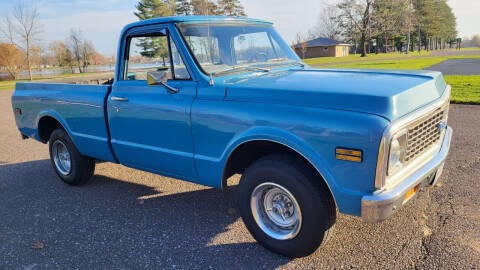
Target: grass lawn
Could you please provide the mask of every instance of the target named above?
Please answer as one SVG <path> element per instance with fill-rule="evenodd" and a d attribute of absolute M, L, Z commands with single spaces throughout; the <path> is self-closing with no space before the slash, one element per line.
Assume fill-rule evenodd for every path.
<path fill-rule="evenodd" d="M 412 59 L 389 60 L 369 62 L 333 65 L 329 65 L 325 67 L 350 68 L 360 68 L 383 69 L 413 69 L 417 70 L 426 68 L 433 65 L 449 59 L 480 58 L 480 55 L 459 55 L 461 56 L 437 57 L 428 57 Z M 451 99 L 453 103 L 480 104 L 480 75 L 445 75 L 444 77 L 447 83 L 452 86 L 452 97 Z"/>
<path fill-rule="evenodd" d="M 331 65 L 325 67 L 354 68 L 380 69 L 413 69 L 417 70 L 425 68 L 439 63 L 443 61 L 447 60 L 447 57 L 431 57 L 427 58 L 418 58 L 410 59 L 392 60 L 388 60 L 367 62 L 351 63 L 347 64 Z"/>
<path fill-rule="evenodd" d="M 451 85 L 452 89 L 452 93 L 451 98 L 452 103 L 478 104 L 480 105 L 480 75 L 445 75 L 444 77 L 447 83 Z"/>
<path fill-rule="evenodd" d="M 438 57 L 426 57 L 410 59 L 401 59 L 391 60 L 373 61 L 332 65 L 324 66 L 327 67 L 352 68 L 364 68 L 387 69 L 417 69 L 415 70 L 423 69 L 428 67 L 450 59 L 480 58 L 480 55 L 456 55 L 458 56 Z"/>
<path fill-rule="evenodd" d="M 470 47 L 466 48 L 461 48 L 460 51 L 475 51 L 480 50 L 480 47 Z M 454 51 L 457 49 L 450 49 Z"/>
<path fill-rule="evenodd" d="M 335 63 L 371 60 L 378 60 L 390 58 L 399 58 L 408 57 L 423 56 L 427 56 L 431 53 L 428 51 L 421 51 L 421 53 L 416 52 L 412 52 L 408 54 L 405 54 L 396 52 L 388 53 L 372 54 L 368 54 L 367 57 L 360 57 L 360 54 L 352 54 L 348 56 L 344 57 L 322 57 L 305 59 L 304 62 L 309 65 L 317 65 Z"/>

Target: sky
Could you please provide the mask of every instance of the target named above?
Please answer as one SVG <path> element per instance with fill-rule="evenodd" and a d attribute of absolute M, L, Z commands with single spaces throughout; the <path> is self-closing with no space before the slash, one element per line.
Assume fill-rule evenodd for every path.
<path fill-rule="evenodd" d="M 115 54 L 120 31 L 124 25 L 137 20 L 134 14 L 136 0 L 23 0 L 34 4 L 39 8 L 41 29 L 40 39 L 43 46 L 54 40 L 65 40 L 72 28 L 81 30 L 86 38 L 92 41 L 99 52 L 108 56 Z M 320 11 L 325 4 L 334 4 L 339 0 L 241 0 L 249 17 L 267 20 L 273 22 L 277 30 L 289 43 L 293 41 L 298 32 L 304 32 L 313 27 L 317 21 Z M 459 37 L 469 37 L 480 32 L 480 0 L 448 0 L 457 18 Z M 0 17 L 11 10 L 15 0 L 0 0 Z"/>

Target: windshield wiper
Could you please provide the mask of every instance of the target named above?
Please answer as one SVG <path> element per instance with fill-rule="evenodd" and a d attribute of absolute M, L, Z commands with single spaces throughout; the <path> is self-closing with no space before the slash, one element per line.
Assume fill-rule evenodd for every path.
<path fill-rule="evenodd" d="M 258 67 L 247 67 L 246 70 L 253 71 L 258 71 L 269 72 L 270 70 L 270 68 Z"/>
<path fill-rule="evenodd" d="M 269 66 L 273 67 L 286 66 L 298 65 L 302 67 L 305 67 L 305 64 L 304 63 L 295 61 L 296 62 L 284 62 L 282 63 L 280 62 Z"/>
<path fill-rule="evenodd" d="M 211 73 L 212 76 L 217 76 L 224 75 L 237 72 L 246 71 L 256 71 L 269 72 L 270 70 L 269 68 L 257 67 L 235 67 L 228 70 L 216 72 Z"/>

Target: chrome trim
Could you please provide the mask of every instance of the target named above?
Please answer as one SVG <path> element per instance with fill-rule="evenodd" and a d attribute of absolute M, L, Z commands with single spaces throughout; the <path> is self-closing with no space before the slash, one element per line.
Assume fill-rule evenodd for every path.
<path fill-rule="evenodd" d="M 111 99 L 111 101 L 128 101 L 129 99 L 124 97 L 120 97 L 112 96 Z"/>
<path fill-rule="evenodd" d="M 271 182 L 264 182 L 257 186 L 253 191 L 250 199 L 251 213 L 260 229 L 266 234 L 271 237 L 278 240 L 289 240 L 295 238 L 302 228 L 302 215 L 299 203 L 290 191 L 281 185 Z"/>
<path fill-rule="evenodd" d="M 72 169 L 72 162 L 70 153 L 66 145 L 60 140 L 55 140 L 52 145 L 52 156 L 54 163 L 55 166 L 58 172 L 64 176 L 68 176 L 71 173 Z"/>
<path fill-rule="evenodd" d="M 448 85 L 440 98 L 394 121 L 388 126 L 384 130 L 380 144 L 379 149 L 374 186 L 377 189 L 384 189 L 386 184 L 388 160 L 390 147 L 389 143 L 391 140 L 393 135 L 400 130 L 423 118 L 427 115 L 433 112 L 439 108 L 448 104 L 450 99 L 451 89 L 450 85 Z M 395 178 L 403 178 L 398 176 L 408 177 L 403 174 L 407 171 L 405 168 L 395 174 Z M 397 182 L 392 184 L 398 184 Z"/>
<path fill-rule="evenodd" d="M 404 198 L 406 193 L 420 183 L 421 186 L 434 185 L 442 172 L 444 163 L 449 153 L 452 135 L 452 129 L 448 127 L 442 139 L 442 143 L 440 151 L 429 161 L 425 165 L 408 177 L 394 188 L 390 190 L 384 190 L 375 192 L 371 195 L 363 196 L 361 200 L 361 215 L 363 220 L 368 223 L 374 223 L 384 220 L 390 216 L 404 204 Z"/>

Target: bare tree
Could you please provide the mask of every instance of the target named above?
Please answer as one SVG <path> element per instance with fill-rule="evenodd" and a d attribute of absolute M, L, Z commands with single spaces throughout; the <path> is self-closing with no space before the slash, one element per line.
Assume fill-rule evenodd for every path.
<path fill-rule="evenodd" d="M 81 61 L 82 61 L 82 45 L 83 39 L 82 34 L 80 30 L 77 30 L 71 29 L 69 39 L 68 37 L 69 44 L 68 44 L 73 56 L 74 60 L 75 61 L 79 71 L 79 73 L 83 73 Z"/>
<path fill-rule="evenodd" d="M 362 51 L 361 56 L 365 57 L 367 53 L 366 45 L 367 39 L 369 39 L 371 35 L 370 33 L 371 29 L 370 27 L 372 12 L 372 4 L 375 0 L 343 0 L 337 5 L 339 12 L 337 19 L 340 26 L 344 31 L 343 35 L 347 35 L 352 32 L 352 27 L 354 31 L 360 33 L 360 44 L 362 47 Z"/>
<path fill-rule="evenodd" d="M 315 26 L 312 30 L 316 37 L 323 37 L 335 40 L 337 40 L 341 32 L 341 29 L 337 18 L 339 11 L 336 6 L 325 6 L 321 11 L 318 18 Z"/>
<path fill-rule="evenodd" d="M 301 48 L 302 55 L 302 59 L 305 59 L 305 55 L 307 51 L 307 45 L 308 45 L 307 41 L 305 41 L 300 44 Z"/>
<path fill-rule="evenodd" d="M 21 49 L 25 52 L 29 75 L 30 80 L 32 80 L 32 66 L 31 59 L 32 49 L 34 45 L 38 40 L 35 40 L 40 32 L 39 15 L 36 6 L 27 5 L 21 1 L 17 1 L 14 6 L 12 16 L 7 15 L 4 20 L 4 25 L 1 29 L 2 34 L 8 39 L 11 44 Z"/>
<path fill-rule="evenodd" d="M 87 72 L 87 69 L 91 62 L 94 54 L 95 53 L 95 49 L 91 41 L 84 40 L 82 46 L 82 58 L 83 72 Z"/>
<path fill-rule="evenodd" d="M 471 40 L 473 45 L 479 47 L 480 47 L 480 35 L 478 34 L 476 35 L 474 35 Z"/>
<path fill-rule="evenodd" d="M 95 49 L 92 43 L 84 38 L 81 30 L 77 30 L 71 29 L 70 35 L 68 41 L 69 49 L 71 52 L 78 68 L 79 72 L 82 73 L 86 72 L 89 65 L 95 52 Z"/>
<path fill-rule="evenodd" d="M 71 68 L 70 69 L 73 74 L 74 58 L 72 53 L 65 42 L 61 41 L 54 41 L 50 43 L 49 48 L 50 54 L 53 55 L 56 64 L 63 67 L 66 67 Z"/>

